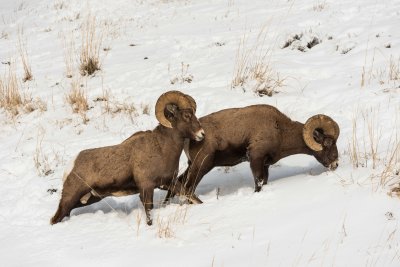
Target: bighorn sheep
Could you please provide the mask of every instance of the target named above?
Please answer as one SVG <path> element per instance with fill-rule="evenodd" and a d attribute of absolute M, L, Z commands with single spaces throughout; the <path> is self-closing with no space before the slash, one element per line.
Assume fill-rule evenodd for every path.
<path fill-rule="evenodd" d="M 199 119 L 200 123 L 207 134 L 206 138 L 201 142 L 197 143 L 187 140 L 184 150 L 189 160 L 189 166 L 186 170 L 178 179 L 183 182 L 188 191 L 193 192 L 203 176 L 216 166 L 233 166 L 244 161 L 249 161 L 255 183 L 255 192 L 261 191 L 262 185 L 268 182 L 268 167 L 283 158 L 295 154 L 305 154 L 312 155 L 323 165 L 333 170 L 338 167 L 338 153 L 336 144 L 339 134 L 339 125 L 329 117 L 324 115 L 316 115 L 308 119 L 305 124 L 291 120 L 277 109 L 268 105 L 255 105 L 247 107 L 227 109 L 210 114 Z M 166 201 L 175 194 L 169 191 L 165 199 Z"/>
<path fill-rule="evenodd" d="M 156 116 L 160 123 L 154 130 L 136 133 L 118 145 L 97 148 L 81 151 L 75 160 L 71 171 L 66 173 L 60 202 L 57 210 L 51 221 L 51 225 L 60 222 L 64 217 L 69 215 L 72 209 L 94 203 L 107 196 L 118 196 L 138 193 L 145 210 L 148 225 L 152 225 L 151 212 L 153 205 L 153 194 L 154 188 L 163 188 L 171 190 L 175 194 L 181 194 L 189 198 L 191 202 L 202 203 L 196 196 L 187 194 L 183 186 L 176 178 L 178 171 L 179 159 L 183 149 L 185 137 L 200 142 L 204 137 L 204 131 L 195 115 L 196 104 L 193 98 L 178 91 L 170 91 L 160 96 L 156 104 L 155 110 Z"/>

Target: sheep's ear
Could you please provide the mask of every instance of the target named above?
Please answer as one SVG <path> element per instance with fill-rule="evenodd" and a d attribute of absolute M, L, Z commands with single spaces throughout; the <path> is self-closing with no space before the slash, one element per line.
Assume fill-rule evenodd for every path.
<path fill-rule="evenodd" d="M 325 147 L 329 147 L 328 148 L 332 146 L 333 144 L 333 139 L 328 137 L 326 138 L 324 138 L 323 142 L 323 146 Z"/>
<path fill-rule="evenodd" d="M 164 111 L 165 117 L 170 121 L 171 121 L 176 117 L 178 110 L 178 109 L 177 105 L 173 104 L 167 104 Z"/>
<path fill-rule="evenodd" d="M 322 144 L 324 140 L 324 135 L 321 131 L 317 130 L 314 130 L 313 133 L 313 137 L 316 142 L 320 144 Z"/>

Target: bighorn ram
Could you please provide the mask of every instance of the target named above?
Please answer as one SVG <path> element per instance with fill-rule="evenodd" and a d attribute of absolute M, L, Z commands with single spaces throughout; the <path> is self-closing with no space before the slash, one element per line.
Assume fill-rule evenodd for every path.
<path fill-rule="evenodd" d="M 248 160 L 254 177 L 256 192 L 261 191 L 262 185 L 268 182 L 268 167 L 283 158 L 295 154 L 305 154 L 312 155 L 323 165 L 333 170 L 338 167 L 338 153 L 336 144 L 339 134 L 339 125 L 329 117 L 324 115 L 316 115 L 308 119 L 305 124 L 291 120 L 274 107 L 267 105 L 254 105 L 249 107 L 226 109 L 213 113 L 199 119 L 207 135 L 203 141 L 198 143 L 191 141 L 186 143 L 184 150 L 189 160 L 189 166 L 186 170 L 178 179 L 183 182 L 188 191 L 193 192 L 203 176 L 216 166 L 232 166 Z M 169 190 L 165 200 L 166 201 L 175 194 Z"/>
<path fill-rule="evenodd" d="M 97 148 L 81 151 L 75 159 L 72 169 L 66 173 L 61 198 L 58 209 L 51 220 L 51 225 L 60 222 L 64 217 L 69 215 L 72 209 L 94 203 L 107 196 L 118 196 L 138 193 L 145 210 L 148 225 L 152 224 L 150 213 L 153 207 L 153 194 L 154 188 L 163 188 L 171 190 L 175 194 L 181 194 L 189 198 L 191 202 L 202 203 L 196 196 L 187 194 L 183 186 L 176 178 L 178 171 L 179 159 L 183 149 L 185 137 L 200 142 L 204 137 L 204 131 L 195 115 L 196 107 L 195 101 L 189 96 L 177 91 L 170 91 L 160 96 L 155 107 L 156 116 L 160 123 L 154 130 L 136 133 L 118 145 Z"/>

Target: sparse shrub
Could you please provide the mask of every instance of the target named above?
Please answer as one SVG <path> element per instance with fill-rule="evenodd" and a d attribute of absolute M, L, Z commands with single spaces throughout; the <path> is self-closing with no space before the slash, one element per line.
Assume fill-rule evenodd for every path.
<path fill-rule="evenodd" d="M 292 35 L 288 37 L 288 38 L 285 42 L 282 47 L 282 49 L 289 48 L 293 50 L 298 50 L 302 52 L 306 52 L 322 42 L 322 39 L 315 33 L 310 29 L 309 31 L 305 31 L 301 33 Z"/>
<path fill-rule="evenodd" d="M 106 113 L 110 114 L 113 116 L 121 113 L 127 115 L 131 120 L 133 122 L 135 117 L 139 115 L 137 109 L 133 103 L 127 100 L 126 100 L 122 102 L 117 100 L 113 100 L 109 99 L 111 98 L 108 92 L 106 92 L 108 93 L 102 96 L 104 97 L 98 98 L 94 101 L 102 101 L 103 105 L 102 104 L 103 112 Z"/>
<path fill-rule="evenodd" d="M 39 98 L 35 98 L 37 99 L 31 99 L 25 103 L 24 107 L 24 111 L 27 113 L 34 112 L 32 111 L 38 110 L 42 112 L 47 111 L 47 105 L 44 101 Z"/>
<path fill-rule="evenodd" d="M 173 84 L 177 84 L 177 83 L 181 84 L 186 83 L 190 83 L 193 81 L 194 77 L 193 75 L 189 73 L 189 64 L 185 64 L 184 62 L 181 62 L 181 73 L 170 79 L 170 83 Z"/>
<path fill-rule="evenodd" d="M 271 58 L 270 49 L 266 47 L 267 33 L 266 29 L 264 27 L 260 32 L 253 46 L 248 49 L 246 42 L 247 42 L 246 35 L 241 39 L 237 53 L 235 66 L 234 69 L 234 76 L 231 83 L 231 88 L 241 87 L 244 92 L 249 88 L 259 96 L 265 96 L 263 95 L 271 96 L 275 93 L 279 93 L 277 89 L 284 86 L 284 78 L 281 78 L 279 73 L 272 68 L 271 63 Z"/>

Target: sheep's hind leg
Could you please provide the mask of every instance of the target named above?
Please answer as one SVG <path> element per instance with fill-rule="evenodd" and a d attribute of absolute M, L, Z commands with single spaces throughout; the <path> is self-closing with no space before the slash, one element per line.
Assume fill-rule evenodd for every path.
<path fill-rule="evenodd" d="M 264 165 L 264 172 L 263 185 L 266 185 L 268 183 L 269 173 L 269 166 L 271 165 Z"/>
<path fill-rule="evenodd" d="M 73 193 L 75 194 L 65 195 L 63 194 L 61 199 L 57 210 L 55 214 L 52 218 L 50 222 L 51 224 L 55 224 L 61 222 L 63 218 L 70 215 L 71 210 L 75 208 L 79 202 L 80 198 L 82 194 Z"/>
<path fill-rule="evenodd" d="M 258 157 L 251 157 L 250 155 L 250 165 L 253 175 L 255 183 L 255 192 L 257 192 L 261 191 L 262 187 L 262 186 L 267 179 L 266 177 L 265 179 L 264 168 L 264 157 L 256 156 Z"/>
<path fill-rule="evenodd" d="M 74 177 L 70 175 L 64 183 L 62 192 L 61 197 L 58 208 L 55 214 L 50 221 L 51 224 L 55 224 L 61 222 L 64 217 L 69 216 L 72 209 L 74 209 L 79 202 L 81 197 L 85 195 L 86 193 L 90 192 L 90 188 Z"/>

